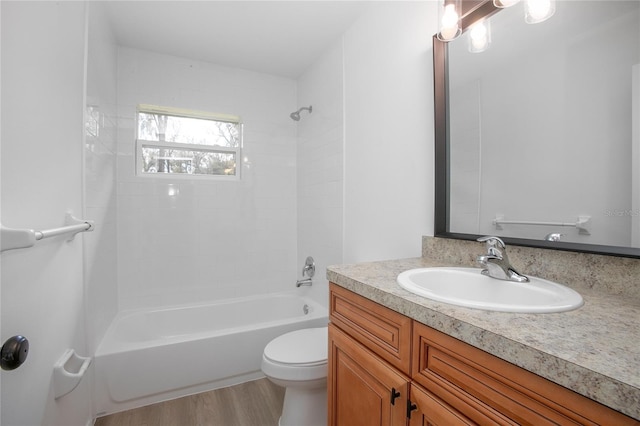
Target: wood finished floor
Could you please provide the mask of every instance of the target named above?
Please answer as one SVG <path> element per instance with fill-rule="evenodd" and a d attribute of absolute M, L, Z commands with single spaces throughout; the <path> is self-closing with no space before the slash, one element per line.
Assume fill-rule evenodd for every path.
<path fill-rule="evenodd" d="M 268 379 L 264 378 L 234 386 L 172 400 L 99 418 L 94 426 L 277 426 L 281 411 L 284 395 L 284 388 L 274 385 Z"/>

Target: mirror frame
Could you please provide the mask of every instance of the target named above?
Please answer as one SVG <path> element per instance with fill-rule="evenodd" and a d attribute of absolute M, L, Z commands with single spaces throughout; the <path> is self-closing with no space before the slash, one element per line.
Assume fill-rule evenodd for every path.
<path fill-rule="evenodd" d="M 483 235 L 450 232 L 449 228 L 450 196 L 450 181 L 449 177 L 450 155 L 449 147 L 450 139 L 448 116 L 449 108 L 448 99 L 448 54 L 447 43 L 440 41 L 434 34 L 433 39 L 434 105 L 435 149 L 435 192 L 434 237 L 468 240 L 475 240 Z M 640 248 L 564 242 L 553 242 L 540 240 L 506 237 L 501 237 L 506 243 L 512 245 L 606 255 L 635 258 L 640 258 Z M 492 0 L 463 0 L 462 7 L 461 27 L 463 32 L 479 19 L 488 17 L 501 10 L 495 7 Z"/>

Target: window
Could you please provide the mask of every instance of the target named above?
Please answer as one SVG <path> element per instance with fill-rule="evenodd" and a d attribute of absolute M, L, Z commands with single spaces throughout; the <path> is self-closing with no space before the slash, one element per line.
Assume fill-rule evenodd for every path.
<path fill-rule="evenodd" d="M 235 116 L 139 104 L 137 114 L 136 174 L 144 176 L 199 176 L 215 178 L 237 179 L 239 175 L 238 167 L 240 155 L 242 127 L 239 117 Z"/>

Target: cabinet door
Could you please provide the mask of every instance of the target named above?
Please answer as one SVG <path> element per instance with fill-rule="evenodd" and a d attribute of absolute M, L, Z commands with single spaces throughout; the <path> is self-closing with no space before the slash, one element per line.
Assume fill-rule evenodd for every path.
<path fill-rule="evenodd" d="M 408 378 L 401 374 L 363 346 L 356 342 L 334 325 L 330 323 L 329 331 L 328 411 L 329 409 L 329 426 L 370 426 L 375 425 L 388 426 L 406 426 L 407 420 L 406 413 L 409 384 Z"/>
<path fill-rule="evenodd" d="M 472 425 L 476 424 L 451 407 L 432 393 L 425 390 L 411 383 L 411 402 L 415 404 L 415 408 L 411 413 L 409 426 L 449 426 Z M 492 424 L 489 420 L 486 424 Z"/>
<path fill-rule="evenodd" d="M 330 321 L 345 332 L 353 339 L 359 342 L 394 367 L 408 376 L 410 374 L 412 327 L 411 319 L 350 291 L 330 283 Z"/>
<path fill-rule="evenodd" d="M 539 426 L 576 425 L 640 425 L 637 421 L 545 379 L 420 323 L 414 323 L 414 333 L 412 373 L 413 380 L 468 417 L 480 423 L 475 416 L 480 414 L 491 417 L 494 424 L 511 424 Z"/>

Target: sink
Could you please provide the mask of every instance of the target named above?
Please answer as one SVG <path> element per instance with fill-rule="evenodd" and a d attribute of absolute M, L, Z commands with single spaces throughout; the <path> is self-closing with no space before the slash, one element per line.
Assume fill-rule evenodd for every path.
<path fill-rule="evenodd" d="M 438 267 L 413 269 L 400 273 L 397 278 L 397 282 L 401 287 L 414 294 L 445 303 L 466 307 L 493 311 L 527 313 L 549 313 L 570 311 L 578 308 L 583 305 L 583 299 L 579 293 L 563 285 L 536 277 L 529 277 L 530 281 L 525 283 L 495 279 L 482 274 L 479 268 Z"/>

